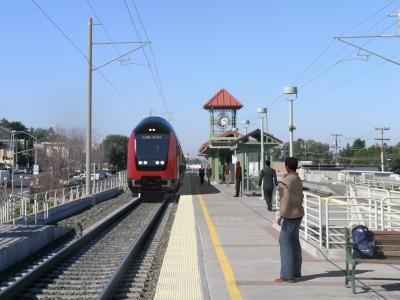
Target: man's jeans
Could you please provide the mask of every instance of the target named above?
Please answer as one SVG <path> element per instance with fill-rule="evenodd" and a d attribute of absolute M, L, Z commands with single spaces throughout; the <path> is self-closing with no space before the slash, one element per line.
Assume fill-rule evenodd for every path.
<path fill-rule="evenodd" d="M 299 231 L 301 222 L 301 218 L 294 219 L 283 219 L 279 240 L 280 246 L 281 266 L 281 270 L 280 277 L 285 280 L 293 280 L 295 276 L 300 278 L 301 274 L 302 256 L 300 243 L 299 238 Z"/>

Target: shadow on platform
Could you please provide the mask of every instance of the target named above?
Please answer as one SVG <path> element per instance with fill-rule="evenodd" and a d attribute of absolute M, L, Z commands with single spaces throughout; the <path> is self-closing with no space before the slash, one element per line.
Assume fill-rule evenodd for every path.
<path fill-rule="evenodd" d="M 303 276 L 297 280 L 299 281 L 297 282 L 307 281 L 320 278 L 335 277 L 345 277 L 345 271 L 339 270 L 335 271 L 330 271 L 322 273 L 315 274 Z M 370 270 L 356 270 L 356 274 L 362 274 L 368 272 L 370 272 Z"/>
<path fill-rule="evenodd" d="M 206 179 L 203 184 L 203 185 L 200 184 L 200 180 L 198 175 L 193 174 L 187 174 L 185 178 L 185 180 L 179 192 L 180 195 L 185 195 L 212 194 L 216 194 L 221 192 L 211 184 L 210 185 Z"/>

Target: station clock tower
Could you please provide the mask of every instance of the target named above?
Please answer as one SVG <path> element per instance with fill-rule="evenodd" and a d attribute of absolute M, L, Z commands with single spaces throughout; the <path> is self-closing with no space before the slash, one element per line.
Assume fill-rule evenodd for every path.
<path fill-rule="evenodd" d="M 203 108 L 209 111 L 210 140 L 214 139 L 226 132 L 231 131 L 235 128 L 237 128 L 236 123 L 237 122 L 236 117 L 237 110 L 238 110 L 244 106 L 225 89 L 221 89 L 205 104 L 204 104 Z"/>

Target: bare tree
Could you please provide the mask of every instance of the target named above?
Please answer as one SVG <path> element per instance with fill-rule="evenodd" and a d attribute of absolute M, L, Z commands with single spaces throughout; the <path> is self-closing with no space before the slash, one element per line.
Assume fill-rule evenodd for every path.
<path fill-rule="evenodd" d="M 38 160 L 44 172 L 40 179 L 40 185 L 44 188 L 56 188 L 62 186 L 68 182 L 68 175 L 76 168 L 82 169 L 84 166 L 85 155 L 84 151 L 85 141 L 84 129 L 74 128 L 67 129 L 60 127 L 56 127 L 53 132 L 39 141 L 41 146 L 41 147 L 38 153 Z"/>

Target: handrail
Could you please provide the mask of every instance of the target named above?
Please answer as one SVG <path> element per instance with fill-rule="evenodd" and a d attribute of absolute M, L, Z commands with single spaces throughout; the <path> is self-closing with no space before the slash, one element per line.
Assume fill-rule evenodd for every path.
<path fill-rule="evenodd" d="M 49 217 L 49 208 L 53 207 L 82 198 L 86 195 L 85 190 L 85 184 L 58 189 L 55 189 L 33 194 L 18 194 L 10 195 L 6 202 L 0 204 L 0 223 L 4 223 L 12 221 L 14 225 L 17 217 L 23 217 L 27 223 L 27 217 L 31 212 L 34 216 L 35 224 L 37 223 L 38 215 L 39 213 L 43 213 L 43 218 L 46 219 Z M 126 170 L 118 173 L 117 177 L 95 182 L 93 186 L 92 193 L 95 194 L 114 188 L 124 188 L 127 184 Z"/>
<path fill-rule="evenodd" d="M 342 228 L 358 224 L 365 224 L 370 228 L 376 230 L 400 230 L 400 196 L 394 195 L 389 193 L 379 198 L 375 195 L 363 196 L 350 195 L 344 196 L 334 196 L 324 197 L 308 192 L 304 192 L 304 198 L 303 205 L 305 213 L 300 230 L 304 239 L 316 242 L 320 249 L 330 249 L 333 247 L 342 247 L 344 243 Z M 279 194 L 276 192 L 277 207 L 279 210 Z M 276 214 L 279 215 L 278 209 Z"/>

